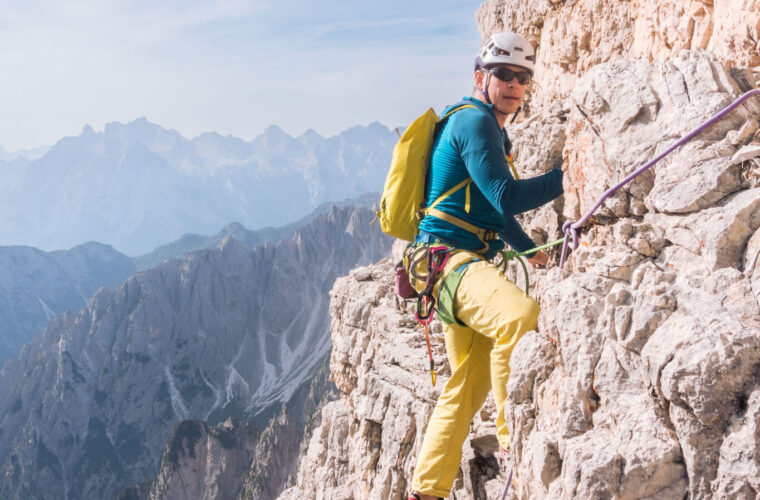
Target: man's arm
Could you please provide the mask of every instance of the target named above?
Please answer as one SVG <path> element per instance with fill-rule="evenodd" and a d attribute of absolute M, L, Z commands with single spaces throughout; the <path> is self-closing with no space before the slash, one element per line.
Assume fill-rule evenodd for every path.
<path fill-rule="evenodd" d="M 463 133 L 457 135 L 456 139 L 468 172 L 476 185 L 496 210 L 505 218 L 534 209 L 552 200 L 562 194 L 562 171 L 557 169 L 533 178 L 522 180 L 514 180 L 501 148 L 502 138 L 494 119 L 483 112 L 470 112 L 457 117 L 458 125 L 462 127 Z"/>
<path fill-rule="evenodd" d="M 523 252 L 532 248 L 537 247 L 535 243 L 524 231 L 520 225 L 513 216 L 507 216 L 505 219 L 506 225 L 499 233 L 499 237 L 511 247 L 519 252 Z M 531 257 L 535 254 L 532 254 L 528 257 Z"/>

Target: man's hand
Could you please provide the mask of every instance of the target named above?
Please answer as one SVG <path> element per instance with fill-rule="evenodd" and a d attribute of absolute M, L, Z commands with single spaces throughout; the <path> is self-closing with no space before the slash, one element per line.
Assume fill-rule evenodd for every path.
<path fill-rule="evenodd" d="M 545 267 L 548 262 L 548 256 L 544 251 L 539 251 L 532 257 L 525 260 L 529 263 L 534 267 L 541 267 L 539 268 Z"/>

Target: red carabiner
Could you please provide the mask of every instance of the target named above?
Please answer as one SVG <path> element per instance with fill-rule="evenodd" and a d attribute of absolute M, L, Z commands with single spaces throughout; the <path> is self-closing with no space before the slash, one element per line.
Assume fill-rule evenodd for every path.
<path fill-rule="evenodd" d="M 427 267 L 428 267 L 428 271 L 437 274 L 443 271 L 449 259 L 451 253 L 449 247 L 443 246 L 429 248 Z"/>

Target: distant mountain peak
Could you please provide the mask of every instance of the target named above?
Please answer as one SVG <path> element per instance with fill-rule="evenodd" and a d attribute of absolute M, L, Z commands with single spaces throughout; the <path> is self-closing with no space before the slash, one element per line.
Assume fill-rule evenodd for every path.
<path fill-rule="evenodd" d="M 281 127 L 276 124 L 271 124 L 273 125 L 269 125 L 265 130 L 264 133 L 279 133 L 287 135 L 287 134 Z"/>
<path fill-rule="evenodd" d="M 268 139 L 294 139 L 289 134 L 276 124 L 272 124 L 265 129 L 260 137 L 264 137 Z"/>
<path fill-rule="evenodd" d="M 309 128 L 296 138 L 300 140 L 309 139 L 323 139 L 325 138 L 313 129 Z"/>
<path fill-rule="evenodd" d="M 112 137 L 131 138 L 134 140 L 142 140 L 162 138 L 169 138 L 181 142 L 186 140 L 179 132 L 173 129 L 166 129 L 159 125 L 149 121 L 146 117 L 140 117 L 127 123 L 115 122 L 110 122 L 105 125 L 104 133 L 106 137 Z"/>
<path fill-rule="evenodd" d="M 225 226 L 223 230 L 229 233 L 233 233 L 241 231 L 245 231 L 246 229 L 241 223 L 237 222 L 232 222 Z"/>

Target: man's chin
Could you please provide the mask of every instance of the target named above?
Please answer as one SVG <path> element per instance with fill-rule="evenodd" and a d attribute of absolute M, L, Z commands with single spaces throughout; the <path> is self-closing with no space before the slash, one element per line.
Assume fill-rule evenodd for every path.
<path fill-rule="evenodd" d="M 519 110 L 519 106 L 515 105 L 500 105 L 502 106 L 498 106 L 497 110 L 503 114 L 508 115 L 510 115 L 514 113 Z"/>
<path fill-rule="evenodd" d="M 501 105 L 498 107 L 507 114 L 513 113 L 520 109 L 520 101 L 511 99 L 503 99 Z"/>

